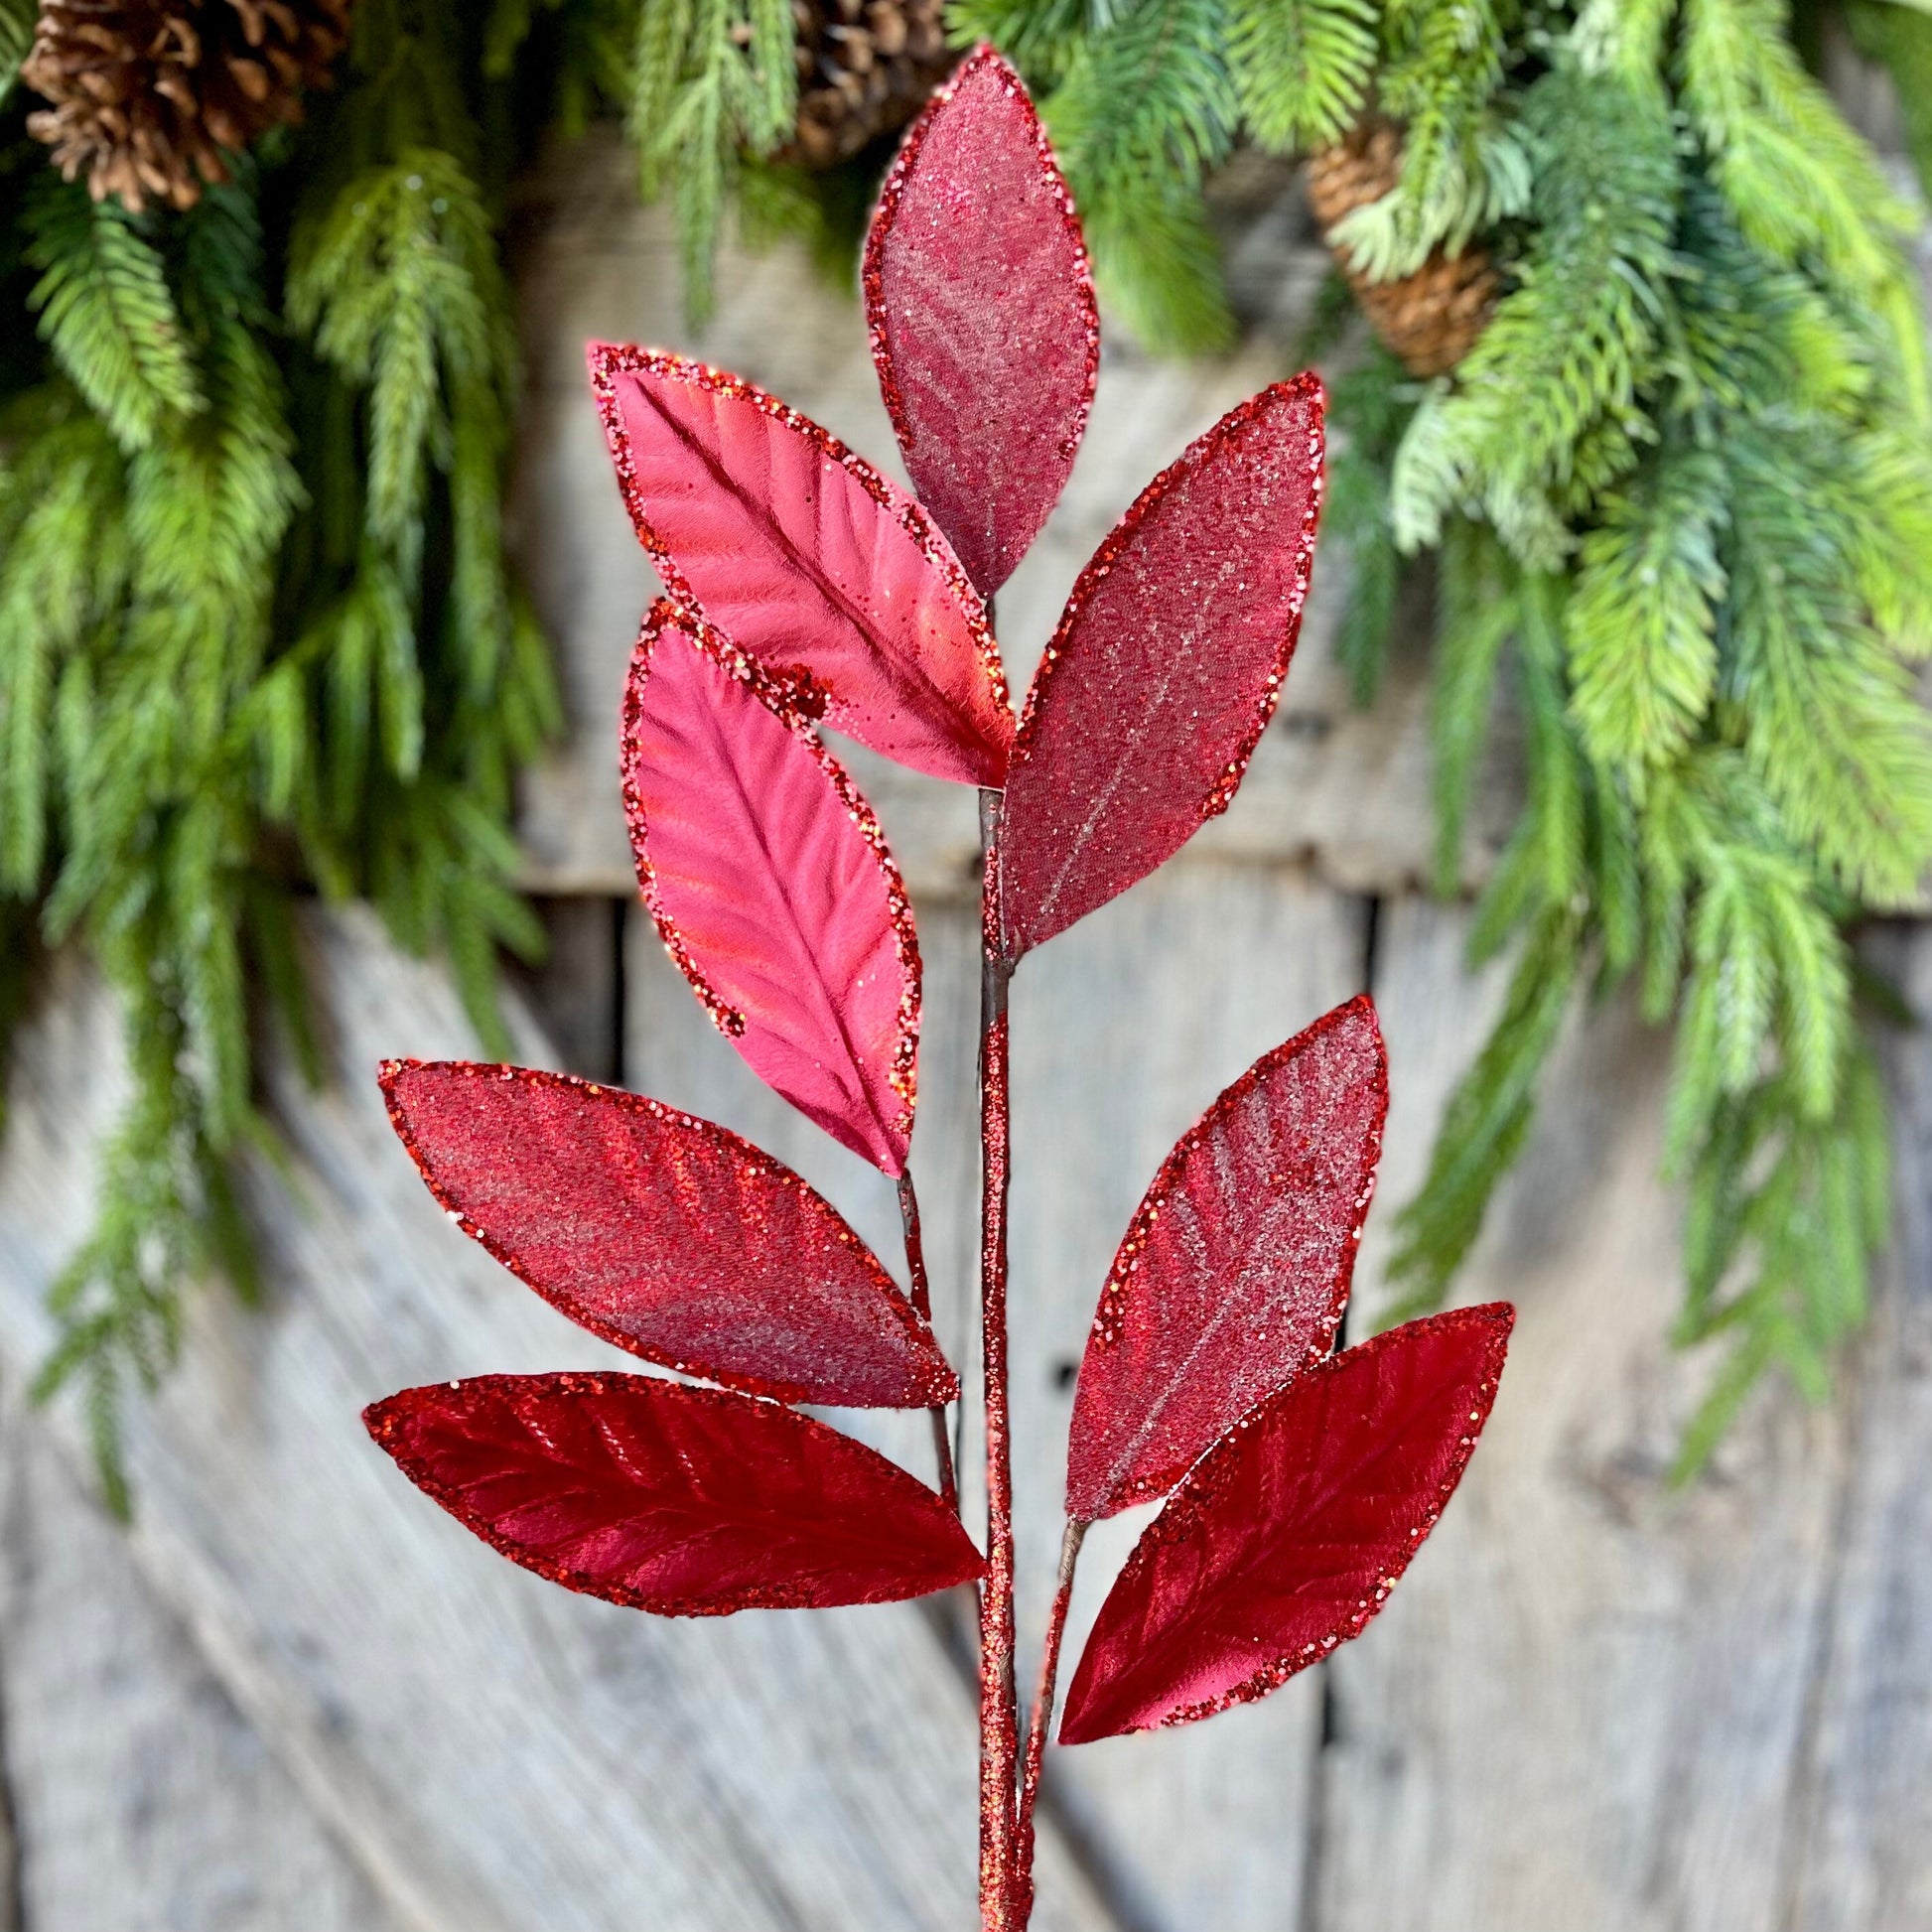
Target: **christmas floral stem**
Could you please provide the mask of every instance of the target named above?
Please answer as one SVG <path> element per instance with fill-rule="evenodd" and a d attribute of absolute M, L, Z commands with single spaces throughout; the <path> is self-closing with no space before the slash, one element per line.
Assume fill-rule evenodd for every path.
<path fill-rule="evenodd" d="M 899 1173 L 897 1187 L 912 1305 L 917 1313 L 930 1324 L 932 1313 L 929 1283 L 923 1252 L 918 1202 L 910 1171 Z M 941 1405 L 929 1410 L 941 1498 L 951 1507 L 958 1506 L 958 1490 L 945 1407 Z"/>
<path fill-rule="evenodd" d="M 985 855 L 982 921 L 981 1117 L 982 1169 L 981 1300 L 988 1507 L 987 1571 L 980 1601 L 980 1895 L 983 1932 L 1010 1932 L 1016 1889 L 1019 1719 L 1015 1667 L 1014 1554 L 1007 1349 L 1007 1206 L 1009 1173 L 1008 990 L 1011 969 L 1002 946 L 998 908 L 999 834 L 1003 793 L 985 788 L 980 793 L 981 834 Z"/>
<path fill-rule="evenodd" d="M 1056 1586 L 1043 1648 L 1037 1691 L 1031 1718 L 1018 1798 L 1016 1902 L 1013 1915 L 1013 1932 L 1025 1932 L 1033 1903 L 1034 1812 L 1043 1766 L 1043 1755 L 1051 1721 L 1060 1651 L 1071 1595 L 1077 1559 L 1088 1525 L 1082 1521 L 1069 1519 L 1064 1528 Z"/>

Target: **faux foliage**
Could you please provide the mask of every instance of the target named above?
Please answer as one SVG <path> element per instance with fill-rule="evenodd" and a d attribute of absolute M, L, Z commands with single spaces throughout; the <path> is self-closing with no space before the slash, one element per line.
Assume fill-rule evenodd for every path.
<path fill-rule="evenodd" d="M 266 990 L 305 1044 L 303 981 L 289 915 L 301 892 L 371 897 L 403 943 L 448 955 L 482 1036 L 500 1037 L 492 991 L 497 946 L 534 950 L 541 934 L 512 888 L 509 782 L 558 716 L 545 646 L 505 566 L 499 513 L 518 363 L 500 255 L 504 110 L 483 73 L 483 31 L 441 0 L 364 0 L 337 94 L 184 215 L 136 217 L 58 180 L 11 113 L 0 176 L 13 251 L 0 436 L 0 880 L 14 956 L 33 922 L 50 943 L 77 936 L 97 958 L 126 1012 L 132 1096 L 103 1153 L 95 1221 L 51 1297 L 61 1335 L 40 1386 L 82 1385 L 110 1494 L 125 1502 L 117 1433 L 124 1385 L 155 1380 L 177 1347 L 183 1283 L 212 1265 L 246 1291 L 252 1282 L 249 1235 L 234 1194 L 234 1157 L 273 1138 L 254 1104 L 252 985 Z"/>

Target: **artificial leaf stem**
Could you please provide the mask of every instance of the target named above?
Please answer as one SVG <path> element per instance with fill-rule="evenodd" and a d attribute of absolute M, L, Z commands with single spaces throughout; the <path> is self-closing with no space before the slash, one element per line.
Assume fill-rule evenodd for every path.
<path fill-rule="evenodd" d="M 985 787 L 980 793 L 983 875 L 980 1080 L 982 1174 L 981 1269 L 982 1344 L 988 1510 L 987 1570 L 980 1597 L 980 1893 L 982 1932 L 1011 1932 L 1016 1886 L 1019 1719 L 1015 1667 L 1014 1552 L 1007 1345 L 1007 1214 L 1009 1168 L 1008 988 L 1012 969 L 1000 941 L 998 849 L 1004 793 Z"/>
<path fill-rule="evenodd" d="M 910 1170 L 903 1170 L 897 1179 L 897 1195 L 900 1210 L 912 1308 L 929 1326 L 932 1316 L 929 1283 L 923 1252 L 918 1203 Z M 945 1405 L 936 1405 L 929 1410 L 941 1499 L 948 1507 L 958 1508 L 959 1497 Z"/>
<path fill-rule="evenodd" d="M 1013 1915 L 1013 1932 L 1025 1932 L 1033 1903 L 1034 1812 L 1043 1767 L 1043 1755 L 1051 1721 L 1060 1651 L 1071 1597 L 1076 1564 L 1088 1526 L 1087 1522 L 1069 1518 L 1064 1529 L 1056 1585 L 1043 1649 L 1036 1696 L 1032 1713 L 1018 1797 L 1016 1902 Z"/>

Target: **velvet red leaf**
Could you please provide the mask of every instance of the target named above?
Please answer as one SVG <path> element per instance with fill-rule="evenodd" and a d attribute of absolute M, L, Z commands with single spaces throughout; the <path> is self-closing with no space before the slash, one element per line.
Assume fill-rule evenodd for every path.
<path fill-rule="evenodd" d="M 1272 387 L 1234 409 L 1149 485 L 1081 573 L 1035 679 L 1012 759 L 999 852 L 1002 931 L 1010 960 L 1049 938 L 1153 871 L 1231 801 L 1288 672 L 1306 596 L 1323 478 L 1323 395 L 1317 378 L 1306 375 Z"/>
<path fill-rule="evenodd" d="M 1045 522 L 1067 480 L 1085 428 L 1098 366 L 1098 318 L 1078 220 L 1035 112 L 1017 73 L 989 47 L 981 46 L 936 94 L 909 133 L 887 179 L 867 242 L 863 277 L 874 354 L 887 404 L 914 486 L 978 588 L 989 597 L 1006 581 Z"/>
<path fill-rule="evenodd" d="M 500 1554 L 566 1587 L 663 1615 L 714 1615 L 750 1608 L 809 1607 L 912 1598 L 978 1578 L 986 1567 L 952 1511 L 929 1489 L 879 1453 L 798 1412 L 749 1397 L 627 1374 L 492 1375 L 402 1391 L 363 1412 L 370 1435 L 424 1492 Z"/>
<path fill-rule="evenodd" d="M 1067 1510 L 1075 1520 L 1092 1521 L 1167 1491 L 1244 1413 L 1299 1371 L 1327 1354 L 1342 1313 L 1373 1185 L 1387 1105 L 1387 1063 L 1373 1006 L 1361 996 L 1265 1056 L 1222 1094 L 1169 1155 L 1132 1221 L 1102 1294 L 1079 1376 L 1070 1434 Z"/>
<path fill-rule="evenodd" d="M 842 1217 L 799 1176 L 727 1130 L 638 1096 L 562 1075 L 506 1066 L 391 1060 L 380 1071 L 391 1119 L 433 1194 L 454 1220 L 526 1284 L 591 1332 L 649 1361 L 758 1394 L 852 1407 L 930 1407 L 951 1400 L 958 1385 L 929 1328 Z"/>
<path fill-rule="evenodd" d="M 594 343 L 589 349 L 591 376 L 624 496 L 638 531 L 668 589 L 688 602 L 827 724 L 923 772 L 972 784 L 1001 784 L 1014 730 L 1003 674 L 980 597 L 927 513 L 816 424 L 741 379 L 671 354 Z"/>
<path fill-rule="evenodd" d="M 1509 1305 L 1494 1304 L 1432 1316 L 1397 1327 L 1311 1369 L 1252 1411 L 1214 1448 L 1147 1529 L 1102 1606 L 1068 1692 L 1059 1737 L 1066 1744 L 1196 1720 L 1263 1696 L 1363 1629 L 1381 1607 L 1456 1486 L 1491 1408 L 1514 1318 Z"/>
<path fill-rule="evenodd" d="M 753 664 L 708 626 L 660 602 L 647 618 L 633 657 L 624 708 L 622 754 L 624 801 L 642 894 L 668 949 L 720 1027 L 763 1080 L 842 1143 L 893 1176 L 902 1173 L 913 1123 L 921 968 L 910 903 L 872 809 L 807 724 L 767 687 Z"/>

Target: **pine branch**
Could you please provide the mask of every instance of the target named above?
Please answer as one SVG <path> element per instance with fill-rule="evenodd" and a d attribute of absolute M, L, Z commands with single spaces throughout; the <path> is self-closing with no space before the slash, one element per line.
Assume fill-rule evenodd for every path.
<path fill-rule="evenodd" d="M 1241 110 L 1250 131 L 1260 144 L 1289 153 L 1340 140 L 1362 110 L 1378 49 L 1378 7 L 1374 0 L 1228 0 L 1227 57 Z"/>
<path fill-rule="evenodd" d="M 174 303 L 161 255 L 143 231 L 141 221 L 111 200 L 93 204 L 82 187 L 64 183 L 49 172 L 38 181 L 23 212 L 28 238 L 26 261 L 42 272 L 28 299 L 57 361 L 127 452 L 148 448 L 170 415 L 195 413 L 204 405 L 192 353 Z"/>

